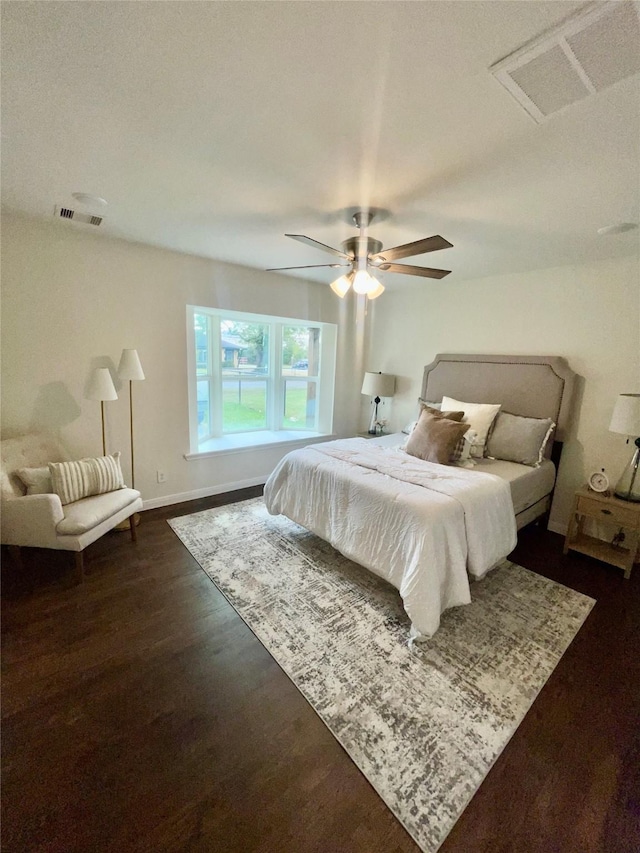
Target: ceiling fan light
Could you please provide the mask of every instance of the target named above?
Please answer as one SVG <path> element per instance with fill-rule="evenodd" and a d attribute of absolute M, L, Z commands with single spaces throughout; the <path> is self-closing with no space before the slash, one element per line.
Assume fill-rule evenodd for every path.
<path fill-rule="evenodd" d="M 351 286 L 352 277 L 353 277 L 351 273 L 341 276 L 330 284 L 332 291 L 341 298 L 344 298 Z"/>
<path fill-rule="evenodd" d="M 369 300 L 375 299 L 381 295 L 384 292 L 385 288 L 382 284 L 373 277 L 372 276 L 372 280 L 377 286 L 373 290 L 367 293 L 367 296 Z"/>
<path fill-rule="evenodd" d="M 365 270 L 363 269 L 356 272 L 353 284 L 354 291 L 359 294 L 364 295 L 375 288 L 375 281 L 370 274 Z"/>

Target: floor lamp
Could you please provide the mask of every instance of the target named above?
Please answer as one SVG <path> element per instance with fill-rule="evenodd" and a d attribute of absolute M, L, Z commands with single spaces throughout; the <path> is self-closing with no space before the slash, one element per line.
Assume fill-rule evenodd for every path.
<path fill-rule="evenodd" d="M 135 489 L 134 448 L 133 415 L 133 400 L 132 389 L 134 381 L 140 381 L 145 379 L 145 377 L 139 357 L 136 349 L 123 349 L 120 360 L 118 370 L 118 375 L 121 380 L 129 382 L 130 422 L 130 441 L 131 463 L 131 487 Z M 135 524 L 139 524 L 140 516 L 136 513 L 134 517 Z"/>
<path fill-rule="evenodd" d="M 103 450 L 103 455 L 106 455 L 105 419 L 104 408 L 104 402 L 118 399 L 116 390 L 108 368 L 98 368 L 94 370 L 86 394 L 86 399 L 101 401 L 102 438 Z"/>

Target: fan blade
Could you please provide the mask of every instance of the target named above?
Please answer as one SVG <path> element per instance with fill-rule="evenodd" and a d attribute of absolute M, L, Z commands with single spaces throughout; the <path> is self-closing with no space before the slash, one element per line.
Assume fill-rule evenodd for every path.
<path fill-rule="evenodd" d="M 312 239 L 304 235 L 290 234 L 286 234 L 284 235 L 321 250 L 332 254 L 347 260 L 353 260 L 353 257 L 339 250 Z"/>
<path fill-rule="evenodd" d="M 385 249 L 371 257 L 371 260 L 375 260 L 392 261 L 401 258 L 410 257 L 420 254 L 452 247 L 451 243 L 439 235 L 434 236 L 399 246 Z"/>
<path fill-rule="evenodd" d="M 420 267 L 402 264 L 386 263 L 376 268 L 385 271 L 431 278 L 440 279 L 447 275 L 452 271 L 430 268 Z"/>
<path fill-rule="evenodd" d="M 264 271 L 278 271 L 298 269 L 319 268 L 340 268 L 350 266 L 349 264 L 341 264 L 335 263 L 333 264 L 327 264 L 311 265 L 297 266 L 281 268 L 270 268 Z"/>

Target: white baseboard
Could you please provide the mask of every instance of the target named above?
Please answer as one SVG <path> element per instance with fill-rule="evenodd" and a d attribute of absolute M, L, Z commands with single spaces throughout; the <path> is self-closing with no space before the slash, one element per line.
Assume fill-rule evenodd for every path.
<path fill-rule="evenodd" d="M 264 484 L 267 478 L 266 476 L 247 479 L 186 492 L 168 495 L 143 501 L 143 510 L 153 509 L 202 498 Z M 549 522 L 548 529 L 564 536 L 566 535 L 568 524 L 560 522 Z"/>
<path fill-rule="evenodd" d="M 240 481 L 218 485 L 176 494 L 164 496 L 143 501 L 143 510 L 153 509 L 188 501 L 259 485 L 263 485 L 266 482 L 267 476 L 261 476 Z"/>

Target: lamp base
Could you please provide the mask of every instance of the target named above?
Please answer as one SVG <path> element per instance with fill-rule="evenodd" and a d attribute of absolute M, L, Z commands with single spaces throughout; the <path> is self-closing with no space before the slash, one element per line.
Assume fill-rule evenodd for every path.
<path fill-rule="evenodd" d="M 632 502 L 640 502 L 640 477 L 638 477 L 638 469 L 640 462 L 640 438 L 635 440 L 636 449 L 632 458 L 624 470 L 615 488 L 614 494 L 619 499 Z"/>
<path fill-rule="evenodd" d="M 368 430 L 368 435 L 374 435 L 378 434 L 378 406 L 380 402 L 380 397 L 376 396 L 373 401 L 374 403 L 374 407 L 371 418 L 370 423 Z"/>
<path fill-rule="evenodd" d="M 130 530 L 130 520 L 131 519 L 127 518 L 114 527 L 113 529 L 117 531 L 126 531 Z M 137 527 L 140 523 L 141 518 L 139 513 L 133 513 L 134 526 Z"/>

